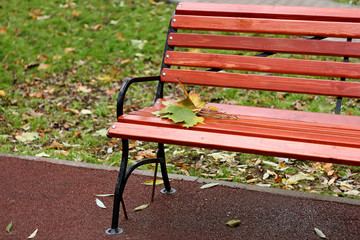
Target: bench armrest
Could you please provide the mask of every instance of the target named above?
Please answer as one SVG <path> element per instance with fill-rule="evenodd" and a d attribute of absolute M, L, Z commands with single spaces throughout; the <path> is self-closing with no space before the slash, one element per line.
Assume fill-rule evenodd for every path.
<path fill-rule="evenodd" d="M 121 88 L 117 99 L 117 118 L 122 115 L 123 115 L 123 107 L 126 93 L 131 84 L 141 82 L 146 82 L 160 80 L 160 76 L 150 76 L 146 77 L 142 77 L 130 78 L 126 79 Z"/>

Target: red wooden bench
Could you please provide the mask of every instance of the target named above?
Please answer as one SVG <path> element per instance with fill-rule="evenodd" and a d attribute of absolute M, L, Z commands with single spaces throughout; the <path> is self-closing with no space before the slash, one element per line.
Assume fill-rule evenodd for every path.
<path fill-rule="evenodd" d="M 172 144 L 275 156 L 352 165 L 360 165 L 360 116 L 340 115 L 342 98 L 360 98 L 360 64 L 357 60 L 360 56 L 360 42 L 351 41 L 360 37 L 360 10 L 315 8 L 276 6 L 262 6 L 182 2 L 178 4 L 170 22 L 160 76 L 127 79 L 120 91 L 117 104 L 118 112 L 118 121 L 113 123 L 108 133 L 109 137 L 122 138 L 123 149 L 121 165 L 115 191 L 112 227 L 107 231 L 110 235 L 122 232 L 118 228 L 119 208 L 126 182 L 132 171 L 140 165 L 150 163 L 160 164 L 165 187 L 162 193 L 172 193 L 166 170 L 164 148 L 164 144 Z M 335 114 L 209 103 L 227 113 L 236 115 L 237 119 L 219 119 L 206 118 L 204 123 L 188 129 L 165 119 L 158 118 L 151 113 L 162 108 L 164 84 L 177 83 L 178 79 L 184 84 L 222 87 L 331 96 L 337 97 Z M 133 82 L 159 81 L 154 106 L 123 115 L 123 105 L 126 91 Z M 157 157 L 136 162 L 127 168 L 128 160 L 128 138 L 159 143 Z M 207 53 L 200 53 L 188 49 L 212 49 Z M 319 60 L 312 60 L 314 56 L 326 56 Z M 236 55 L 241 51 L 247 55 Z M 312 56 L 304 59 L 301 55 Z M 125 207 L 122 203 L 126 217 Z"/>

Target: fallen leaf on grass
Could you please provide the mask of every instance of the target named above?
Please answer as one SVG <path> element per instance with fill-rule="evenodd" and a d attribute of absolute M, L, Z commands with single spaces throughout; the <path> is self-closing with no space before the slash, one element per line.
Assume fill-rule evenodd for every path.
<path fill-rule="evenodd" d="M 138 48 L 138 49 L 142 50 L 147 42 L 147 40 L 140 40 L 134 39 L 136 40 L 131 40 L 131 44 L 134 48 Z"/>
<path fill-rule="evenodd" d="M 312 176 L 308 174 L 300 173 L 292 176 L 287 180 L 287 184 L 297 184 L 299 181 L 304 180 L 310 180 L 312 181 L 316 179 Z"/>
<path fill-rule="evenodd" d="M 214 187 L 220 184 L 218 183 L 209 183 L 207 184 L 206 184 L 200 187 L 200 189 L 205 189 Z"/>
<path fill-rule="evenodd" d="M 65 48 L 64 51 L 66 53 L 75 53 L 75 48 Z"/>
<path fill-rule="evenodd" d="M 315 231 L 318 236 L 324 239 L 326 239 L 327 238 L 325 234 L 320 230 L 318 228 L 314 228 Z"/>
<path fill-rule="evenodd" d="M 97 198 L 96 199 L 96 203 L 98 207 L 103 208 L 105 209 L 106 207 L 102 201 Z"/>
<path fill-rule="evenodd" d="M 93 91 L 89 88 L 85 86 L 79 85 L 81 86 L 77 87 L 77 90 L 78 92 L 89 93 Z"/>
<path fill-rule="evenodd" d="M 13 222 L 11 221 L 6 228 L 6 230 L 8 233 L 12 233 L 10 232 L 13 225 Z"/>
<path fill-rule="evenodd" d="M 58 141 L 53 141 L 55 142 L 51 142 L 53 143 L 47 148 L 52 149 L 59 149 L 63 148 L 63 145 L 62 144 L 57 142 Z"/>
<path fill-rule="evenodd" d="M 107 129 L 103 128 L 105 129 L 101 129 L 92 134 L 92 136 L 97 136 L 106 137 L 107 131 Z"/>
<path fill-rule="evenodd" d="M 36 132 L 27 132 L 23 133 L 21 135 L 17 135 L 15 138 L 19 141 L 21 142 L 34 141 L 34 140 L 39 138 L 39 134 Z"/>
<path fill-rule="evenodd" d="M 81 110 L 80 114 L 85 115 L 89 115 L 93 113 L 89 110 L 85 109 L 84 109 L 82 110 Z"/>
<path fill-rule="evenodd" d="M 143 210 L 149 206 L 149 204 L 146 204 L 142 205 L 138 207 L 137 207 L 133 210 L 138 211 L 139 211 Z"/>
<path fill-rule="evenodd" d="M 34 155 L 37 157 L 49 157 L 51 156 L 45 153 L 46 152 L 41 152 L 41 153 Z"/>
<path fill-rule="evenodd" d="M 93 25 L 92 30 L 93 30 L 97 31 L 102 29 L 102 24 L 98 24 L 94 26 Z"/>
<path fill-rule="evenodd" d="M 154 181 L 152 180 L 148 180 L 150 181 L 145 181 L 143 184 L 150 186 L 152 186 Z M 155 185 L 159 185 L 164 183 L 162 179 L 158 179 L 155 181 Z"/>
<path fill-rule="evenodd" d="M 231 227 L 235 227 L 240 225 L 241 221 L 242 220 L 231 220 L 226 223 L 226 224 Z"/>
<path fill-rule="evenodd" d="M 0 34 L 5 34 L 7 31 L 7 27 L 4 27 L 0 28 Z"/>
<path fill-rule="evenodd" d="M 6 96 L 6 92 L 4 90 L 0 90 L 0 96 Z"/>
<path fill-rule="evenodd" d="M 37 229 L 27 238 L 30 239 L 31 239 L 35 237 L 38 231 L 38 229 Z"/>

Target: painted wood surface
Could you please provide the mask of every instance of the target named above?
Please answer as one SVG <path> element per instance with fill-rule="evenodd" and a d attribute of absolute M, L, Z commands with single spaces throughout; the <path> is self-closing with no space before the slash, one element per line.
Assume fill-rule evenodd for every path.
<path fill-rule="evenodd" d="M 188 29 L 192 30 L 215 31 L 243 32 L 252 33 L 261 33 L 284 34 L 291 35 L 312 36 L 335 37 L 347 37 L 360 38 L 360 23 L 336 22 L 314 21 L 281 20 L 275 19 L 247 18 L 219 17 L 174 15 L 172 19 L 171 26 L 175 29 Z"/>
<path fill-rule="evenodd" d="M 200 34 L 178 33 L 170 33 L 168 42 L 169 46 L 176 47 L 201 48 L 214 49 L 237 50 L 243 50 L 263 52 L 288 53 L 331 56 L 337 56 L 360 57 L 360 42 L 350 42 L 328 41 L 324 41 L 304 39 L 269 38 L 261 37 L 248 37 L 240 36 L 220 35 Z"/>
<path fill-rule="evenodd" d="M 306 20 L 329 21 L 339 21 L 360 22 L 360 10 L 356 9 L 323 8 L 311 7 L 276 6 L 271 5 L 253 5 L 231 4 L 205 3 L 189 2 L 182 2 L 176 6 L 176 13 L 184 15 L 220 16 L 245 17 L 273 18 L 275 19 L 293 19 Z"/>
<path fill-rule="evenodd" d="M 360 98 L 360 82 L 344 82 L 328 80 L 309 79 L 301 78 L 256 75 L 205 71 L 172 69 L 163 69 L 161 79 L 161 81 L 171 83 L 176 83 L 179 81 L 185 84 L 204 85 L 222 87 L 241 88 L 248 89 L 272 91 L 287 92 L 300 93 L 348 97 Z"/>
<path fill-rule="evenodd" d="M 293 59 L 266 57 L 258 57 L 235 55 L 217 54 L 182 52 L 168 51 L 166 53 L 165 64 L 169 65 L 205 68 L 213 68 L 237 70 L 241 70 L 261 72 L 281 73 L 286 74 L 294 74 L 315 76 L 338 77 L 353 78 L 360 79 L 360 63 L 331 62 L 311 60 Z"/>

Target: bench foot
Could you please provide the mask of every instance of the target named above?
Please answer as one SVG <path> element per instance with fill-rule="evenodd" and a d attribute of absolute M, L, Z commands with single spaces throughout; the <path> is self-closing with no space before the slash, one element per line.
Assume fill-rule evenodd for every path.
<path fill-rule="evenodd" d="M 170 195 L 176 193 L 176 189 L 172 188 L 169 190 L 168 190 L 165 188 L 159 191 L 163 194 Z"/>
<path fill-rule="evenodd" d="M 110 228 L 105 231 L 107 233 L 105 234 L 112 235 L 118 235 L 122 233 L 123 233 L 123 229 L 119 228 L 114 229 Z"/>
<path fill-rule="evenodd" d="M 127 139 L 122 139 L 122 149 L 123 147 L 122 155 L 121 164 L 117 181 L 115 188 L 114 197 L 113 208 L 112 223 L 111 228 L 107 229 L 106 233 L 110 235 L 117 235 L 122 233 L 124 231 L 118 227 L 119 219 L 120 204 L 122 204 L 124 214 L 126 220 L 128 218 L 123 197 L 123 193 L 128 179 L 133 171 L 140 166 L 145 164 L 149 164 L 156 163 L 154 175 L 153 188 L 151 199 L 152 203 L 154 200 L 154 193 L 157 175 L 158 164 L 160 164 L 162 176 L 164 183 L 165 188 L 160 192 L 166 194 L 172 194 L 177 191 L 171 187 L 166 168 L 164 147 L 163 143 L 158 145 L 158 152 L 156 158 L 143 159 L 133 163 L 128 167 L 127 167 L 129 155 L 129 143 Z"/>

